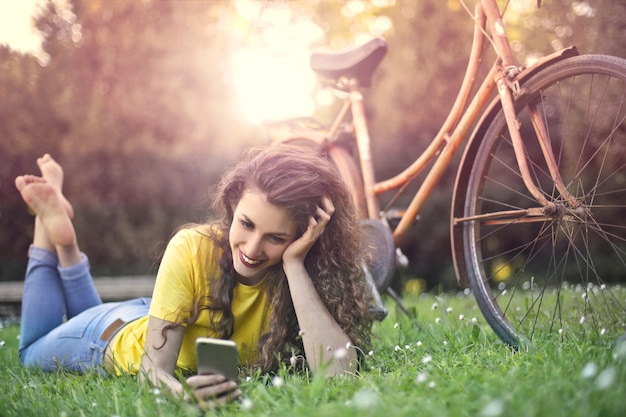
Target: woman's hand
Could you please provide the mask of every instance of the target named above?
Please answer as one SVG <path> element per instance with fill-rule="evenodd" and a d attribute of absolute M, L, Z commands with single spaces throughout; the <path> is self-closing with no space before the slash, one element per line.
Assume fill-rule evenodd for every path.
<path fill-rule="evenodd" d="M 141 368 L 138 376 L 141 381 L 150 381 L 153 386 L 170 390 L 176 397 L 195 401 L 201 408 L 205 408 L 225 403 L 234 399 L 241 395 L 236 383 L 228 380 L 222 375 L 217 374 L 205 375 L 197 375 L 187 378 L 184 384 L 174 376 L 177 359 L 184 335 L 184 326 L 169 327 L 173 323 L 150 316 L 148 324 L 148 332 L 146 336 L 145 351 L 141 361 Z M 163 331 L 167 328 L 167 340 L 163 336 Z M 157 350 L 156 346 L 161 346 Z"/>
<path fill-rule="evenodd" d="M 290 244 L 283 254 L 283 264 L 294 262 L 298 262 L 303 263 L 309 251 L 322 234 L 334 213 L 335 209 L 334 204 L 328 196 L 324 196 L 314 215 L 310 216 L 307 228 L 301 237 Z"/>
<path fill-rule="evenodd" d="M 186 383 L 191 391 L 185 393 L 185 399 L 191 399 L 190 396 L 192 396 L 201 408 L 209 408 L 212 406 L 224 404 L 235 399 L 241 395 L 241 391 L 239 390 L 236 382 L 226 379 L 223 375 L 217 374 L 212 374 L 208 375 L 195 375 L 186 379 Z"/>

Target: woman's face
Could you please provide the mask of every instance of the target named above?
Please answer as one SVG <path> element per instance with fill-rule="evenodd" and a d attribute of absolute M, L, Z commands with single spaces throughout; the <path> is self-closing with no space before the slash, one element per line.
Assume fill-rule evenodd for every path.
<path fill-rule="evenodd" d="M 246 191 L 235 208 L 233 221 L 229 233 L 229 240 L 233 256 L 234 269 L 240 277 L 240 282 L 246 285 L 254 285 L 262 280 L 269 268 L 281 262 L 283 253 L 290 243 L 296 239 L 296 227 L 285 209 L 271 204 L 266 199 L 264 194 L 252 191 Z"/>

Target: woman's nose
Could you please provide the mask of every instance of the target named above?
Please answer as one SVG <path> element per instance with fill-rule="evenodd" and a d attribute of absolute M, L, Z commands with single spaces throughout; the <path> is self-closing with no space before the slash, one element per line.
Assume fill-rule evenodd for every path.
<path fill-rule="evenodd" d="M 247 241 L 245 247 L 247 256 L 254 259 L 259 256 L 262 252 L 262 237 L 253 233 Z"/>

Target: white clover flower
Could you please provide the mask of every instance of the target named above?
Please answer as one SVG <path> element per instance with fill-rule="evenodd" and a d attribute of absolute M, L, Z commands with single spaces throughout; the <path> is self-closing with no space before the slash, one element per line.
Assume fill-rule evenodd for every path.
<path fill-rule="evenodd" d="M 558 331 L 559 334 L 563 334 L 563 330 L 561 327 Z"/>
<path fill-rule="evenodd" d="M 444 340 L 443 343 L 444 346 L 447 346 L 448 345 L 448 341 L 446 340 Z"/>
<path fill-rule="evenodd" d="M 419 342 L 416 342 L 416 346 L 422 346 L 422 342 L 421 341 L 417 341 Z"/>
<path fill-rule="evenodd" d="M 396 352 L 401 350 L 400 346 L 398 345 L 396 345 L 394 349 Z"/>
<path fill-rule="evenodd" d="M 161 391 L 160 389 L 155 387 L 151 390 L 152 394 L 156 396 L 161 395 Z"/>
<path fill-rule="evenodd" d="M 449 313 L 453 311 L 452 307 L 448 307 L 447 309 L 446 307 L 446 312 Z"/>
<path fill-rule="evenodd" d="M 408 350 L 412 347 L 408 344 L 406 344 L 405 347 L 406 350 Z"/>
<path fill-rule="evenodd" d="M 276 376 L 272 378 L 272 385 L 278 388 L 281 388 L 284 384 L 284 380 L 280 377 Z"/>
<path fill-rule="evenodd" d="M 439 324 L 441 320 L 438 316 L 436 319 L 435 317 L 435 323 L 438 324 Z"/>
<path fill-rule="evenodd" d="M 240 406 L 242 410 L 250 410 L 252 409 L 254 405 L 253 401 L 248 398 L 244 398 L 240 403 Z"/>
<path fill-rule="evenodd" d="M 585 316 L 584 315 L 580 317 L 579 323 L 582 325 L 583 324 L 585 320 Z"/>
<path fill-rule="evenodd" d="M 347 342 L 345 346 L 345 347 L 348 351 L 352 346 L 351 342 Z"/>
<path fill-rule="evenodd" d="M 625 339 L 623 335 L 617 342 L 613 351 L 613 359 L 617 361 L 620 361 L 626 359 L 626 337 Z"/>
<path fill-rule="evenodd" d="M 6 343 L 4 340 L 1 340 L 0 343 L 0 347 L 4 347 Z"/>
<path fill-rule="evenodd" d="M 374 355 L 374 351 L 372 350 L 371 349 L 368 353 L 369 356 L 373 356 Z"/>
<path fill-rule="evenodd" d="M 394 323 L 393 327 L 396 329 L 400 328 L 399 327 L 399 323 L 395 322 L 397 323 Z"/>
<path fill-rule="evenodd" d="M 482 417 L 498 417 L 502 415 L 504 411 L 505 406 L 504 402 L 500 399 L 494 399 L 487 403 L 480 412 L 479 415 Z"/>
<path fill-rule="evenodd" d="M 597 365 L 593 362 L 590 362 L 586 364 L 581 372 L 581 377 L 585 379 L 589 379 L 594 377 L 597 373 L 598 369 Z"/>
<path fill-rule="evenodd" d="M 334 351 L 333 356 L 336 360 L 340 360 L 346 358 L 348 355 L 348 350 L 344 348 L 339 348 Z"/>
<path fill-rule="evenodd" d="M 426 355 L 422 358 L 421 363 L 423 364 L 427 364 L 431 362 L 432 360 L 432 356 L 430 355 Z"/>
<path fill-rule="evenodd" d="M 431 309 L 432 310 L 436 310 L 438 307 L 438 302 L 437 304 L 436 302 L 432 304 Z"/>
<path fill-rule="evenodd" d="M 471 318 L 472 323 L 477 324 L 478 322 L 478 321 L 476 317 L 472 317 L 472 320 Z"/>
<path fill-rule="evenodd" d="M 356 408 L 362 410 L 369 410 L 380 402 L 380 394 L 376 391 L 372 389 L 363 389 L 363 390 L 356 392 L 352 399 L 351 404 Z"/>
<path fill-rule="evenodd" d="M 432 389 L 432 387 L 433 389 L 436 385 L 434 381 L 430 381 L 427 385 L 427 387 Z"/>
<path fill-rule="evenodd" d="M 97 407 L 98 406 L 97 402 L 92 402 L 91 406 L 93 407 Z"/>
<path fill-rule="evenodd" d="M 459 320 L 462 320 L 460 321 L 464 320 L 464 315 L 462 314 L 459 315 Z"/>
<path fill-rule="evenodd" d="M 603 370 L 598 376 L 595 381 L 595 385 L 596 389 L 600 390 L 604 390 L 610 388 L 614 384 L 617 377 L 617 373 L 615 368 L 611 366 Z"/>
<path fill-rule="evenodd" d="M 418 373 L 415 380 L 415 383 L 420 384 L 426 382 L 428 379 L 428 374 L 423 372 L 419 373 Z"/>
<path fill-rule="evenodd" d="M 602 336 L 606 333 L 606 329 L 604 328 L 603 327 L 600 331 L 600 335 Z"/>

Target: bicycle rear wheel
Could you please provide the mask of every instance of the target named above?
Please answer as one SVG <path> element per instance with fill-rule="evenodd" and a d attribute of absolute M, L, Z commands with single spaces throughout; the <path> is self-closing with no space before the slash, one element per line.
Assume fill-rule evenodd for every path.
<path fill-rule="evenodd" d="M 456 227 L 462 227 L 464 260 L 471 288 L 487 321 L 502 340 L 514 347 L 552 336 L 565 337 L 572 335 L 616 337 L 625 331 L 626 310 L 626 60 L 612 57 L 588 55 L 565 59 L 540 71 L 522 84 L 522 92 L 515 105 L 532 177 L 544 196 L 555 205 L 553 210 L 545 210 L 523 185 L 503 113 L 499 111 L 488 128 L 475 157 L 467 185 L 463 218 L 455 218 Z M 536 106 L 547 130 L 560 175 L 574 202 L 557 189 L 544 158 L 530 116 L 529 106 Z"/>

